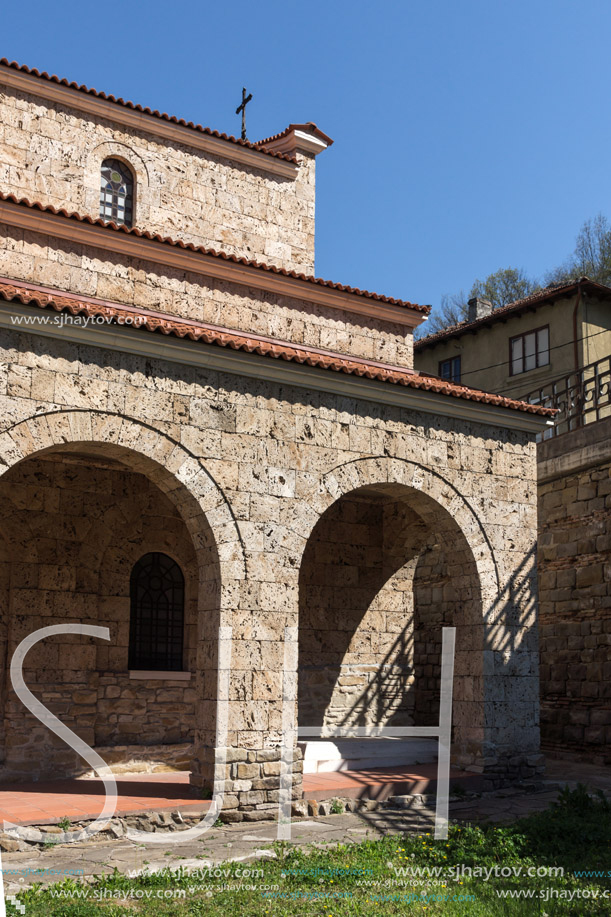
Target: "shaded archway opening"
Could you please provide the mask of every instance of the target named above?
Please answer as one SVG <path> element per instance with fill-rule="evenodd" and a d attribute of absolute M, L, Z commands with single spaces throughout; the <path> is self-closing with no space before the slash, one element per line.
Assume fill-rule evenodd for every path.
<path fill-rule="evenodd" d="M 483 681 L 483 630 L 481 593 L 475 559 L 464 535 L 450 514 L 428 495 L 404 485 L 388 484 L 361 487 L 341 497 L 322 515 L 311 534 L 304 553 L 300 576 L 298 708 L 299 725 L 311 727 L 346 726 L 436 726 L 439 716 L 440 656 L 443 625 L 457 627 L 453 714 L 453 760 L 470 760 L 481 746 L 484 733 Z M 354 766 L 338 760 L 338 767 Z"/>
<path fill-rule="evenodd" d="M 25 709 L 8 684 L 7 663 L 20 640 L 40 627 L 61 623 L 94 623 L 110 628 L 110 642 L 74 635 L 48 638 L 29 652 L 24 670 L 25 682 L 49 709 L 91 746 L 96 748 L 116 772 L 191 768 L 195 745 L 214 740 L 215 724 L 201 712 L 206 690 L 212 691 L 206 713 L 215 716 L 215 681 L 203 682 L 206 665 L 215 665 L 219 610 L 219 559 L 211 529 L 194 496 L 172 474 L 156 462 L 132 450 L 110 444 L 78 442 L 42 450 L 22 460 L 0 477 L 0 519 L 3 535 L 0 553 L 0 597 L 3 601 L 0 628 L 4 666 L 2 686 L 5 696 L 2 776 L 10 780 L 85 774 L 90 767 Z M 164 552 L 179 565 L 185 576 L 184 631 L 184 662 L 181 673 L 146 673 L 129 671 L 130 576 L 135 564 L 149 551 Z"/>

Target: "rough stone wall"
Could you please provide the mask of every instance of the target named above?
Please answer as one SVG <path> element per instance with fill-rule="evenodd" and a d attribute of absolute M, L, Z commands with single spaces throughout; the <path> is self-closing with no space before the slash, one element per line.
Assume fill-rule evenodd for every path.
<path fill-rule="evenodd" d="M 543 478 L 539 485 L 539 549 L 542 740 L 545 748 L 553 753 L 569 754 L 600 763 L 611 763 L 611 453 L 609 446 L 610 421 L 601 422 L 541 445 L 539 467 Z M 555 451 L 549 459 L 548 454 L 556 446 L 561 449 L 560 460 Z"/>
<path fill-rule="evenodd" d="M 323 516 L 310 540 L 301 570 L 299 719 L 303 725 L 436 725 L 439 721 L 440 659 L 443 626 L 458 627 L 454 722 L 462 728 L 472 715 L 468 702 L 482 702 L 482 648 L 474 638 L 474 628 L 481 620 L 477 571 L 465 540 L 448 528 L 442 545 L 434 520 L 425 521 L 404 498 L 373 491 L 354 499 L 342 498 Z"/>
<path fill-rule="evenodd" d="M 389 513 L 394 510 L 403 528 L 414 514 L 400 505 L 388 503 L 375 496 L 340 500 L 321 519 L 304 555 L 301 573 L 299 683 L 299 720 L 302 725 L 313 726 L 340 725 L 411 725 L 414 699 L 410 694 L 413 683 L 413 622 L 412 571 L 405 552 L 396 560 L 390 553 L 393 520 Z"/>
<path fill-rule="evenodd" d="M 186 578 L 184 670 L 195 674 L 197 578 L 194 550 L 184 523 L 172 503 L 146 478 L 99 460 L 53 454 L 43 458 L 31 458 L 0 479 L 0 530 L 3 536 L 5 583 L 2 653 L 11 656 L 21 640 L 35 629 L 59 623 L 87 622 L 110 628 L 110 643 L 72 634 L 47 638 L 29 651 L 23 670 L 26 683 L 45 705 L 90 746 L 159 745 L 194 741 L 195 676 L 191 681 L 129 679 L 128 662 L 130 605 L 129 586 L 132 565 L 149 550 L 166 552 L 178 561 Z M 5 774 L 56 774 L 58 766 L 74 771 L 83 768 L 70 750 L 26 711 L 6 681 L 2 689 L 8 693 L 3 720 L 6 742 L 2 749 Z"/>
<path fill-rule="evenodd" d="M 0 709 L 5 712 L 7 701 L 8 681 L 6 676 L 9 661 L 7 637 L 8 627 L 8 616 L 7 611 L 9 606 L 10 584 L 10 556 L 5 538 L 0 538 Z M 0 766 L 4 763 L 6 753 L 5 716 L 0 716 Z"/>
<path fill-rule="evenodd" d="M 314 272 L 315 159 L 300 153 L 297 178 L 284 178 L 265 171 L 269 156 L 259 155 L 260 167 L 252 168 L 231 161 L 232 143 L 226 143 L 227 153 L 223 158 L 189 147 L 187 130 L 184 144 L 162 139 L 155 134 L 156 120 L 143 118 L 143 128 L 135 130 L 65 105 L 53 104 L 33 95 L 21 93 L 0 83 L 0 190 L 43 203 L 94 217 L 99 217 L 100 168 L 104 158 L 118 158 L 131 166 L 136 182 L 135 225 L 141 229 L 308 274 Z"/>
<path fill-rule="evenodd" d="M 412 368 L 413 363 L 412 332 L 402 325 L 304 302 L 300 300 L 214 280 L 195 273 L 161 266 L 152 262 L 106 253 L 85 245 L 64 244 L 46 235 L 22 230 L 0 224 L 0 275 L 48 286 L 80 295 L 97 297 L 126 305 L 159 311 L 179 317 L 212 323 L 241 331 L 256 333 L 296 343 Z"/>
<path fill-rule="evenodd" d="M 256 817 L 276 805 L 282 718 L 282 677 L 285 628 L 299 622 L 299 578 L 304 552 L 316 523 L 336 500 L 360 487 L 383 484 L 410 496 L 409 504 L 442 539 L 462 530 L 478 567 L 483 619 L 477 626 L 489 660 L 481 699 L 463 701 L 469 713 L 469 765 L 506 770 L 509 760 L 537 754 L 537 672 L 522 674 L 536 659 L 531 561 L 535 532 L 534 446 L 529 435 L 442 416 L 426 413 L 216 372 L 202 367 L 182 366 L 6 329 L 0 333 L 0 469 L 49 445 L 81 440 L 113 450 L 157 483 L 182 513 L 198 553 L 200 516 L 208 522 L 219 551 L 219 590 L 200 588 L 199 611 L 216 615 L 216 623 L 232 628 L 227 744 L 231 755 L 225 805 Z M 206 629 L 208 644 L 198 656 L 195 781 L 210 782 L 212 774 L 217 682 L 216 626 Z M 469 660 L 459 659 L 463 679 L 469 682 Z M 426 512 L 425 497 L 431 507 L 443 507 L 442 513 Z"/>
<path fill-rule="evenodd" d="M 415 629 L 416 637 L 414 652 L 415 700 L 419 725 L 437 725 L 439 721 L 439 707 L 442 635 L 443 627 L 453 626 L 457 627 L 456 666 L 454 681 L 454 732 L 465 726 L 471 717 L 470 706 L 473 701 L 483 703 L 483 655 L 477 639 L 478 625 L 482 615 L 477 579 L 477 571 L 467 545 L 462 538 L 440 539 L 438 534 L 431 532 L 429 545 L 419 558 L 414 574 Z"/>

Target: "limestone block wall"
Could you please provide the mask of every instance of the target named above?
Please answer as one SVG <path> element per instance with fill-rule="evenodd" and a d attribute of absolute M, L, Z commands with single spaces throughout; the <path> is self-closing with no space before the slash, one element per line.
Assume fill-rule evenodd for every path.
<path fill-rule="evenodd" d="M 540 445 L 539 450 L 539 546 L 542 742 L 548 751 L 604 763 L 611 762 L 611 453 L 610 447 L 611 421 L 604 420 Z"/>
<path fill-rule="evenodd" d="M 383 502 L 378 496 L 339 500 L 321 519 L 304 555 L 301 572 L 299 681 L 299 721 L 306 726 L 347 725 L 412 725 L 414 698 L 412 690 L 414 680 L 412 571 L 407 552 L 397 559 L 391 555 L 393 528 L 405 528 L 408 519 L 420 522 L 405 506 Z"/>
<path fill-rule="evenodd" d="M 173 316 L 201 321 L 305 345 L 409 368 L 413 368 L 413 338 L 411 330 L 400 324 L 343 311 L 208 278 L 198 273 L 164 267 L 154 262 L 155 246 L 151 246 L 151 261 L 145 261 L 101 251 L 90 246 L 65 243 L 45 234 L 26 231 L 0 224 L 0 275 L 48 286 L 82 296 L 92 296 L 130 306 L 164 312 Z"/>
<path fill-rule="evenodd" d="M 217 156 L 189 146 L 189 131 L 184 131 L 184 143 L 162 139 L 156 132 L 158 119 L 142 117 L 140 129 L 130 128 L 101 115 L 79 111 L 77 106 L 80 93 L 74 93 L 74 104 L 54 104 L 41 97 L 3 85 L 0 68 L 0 191 L 94 217 L 99 217 L 100 166 L 105 158 L 116 158 L 128 164 L 134 173 L 136 188 L 134 225 L 141 229 L 292 270 L 314 273 L 315 159 L 310 154 L 298 154 L 299 167 L 295 178 L 276 176 L 266 169 L 270 156 L 254 153 L 255 167 L 232 161 L 232 143 L 226 143 L 226 154 Z"/>
<path fill-rule="evenodd" d="M 342 547 L 355 539 L 340 517 L 333 542 L 329 531 L 317 545 L 317 524 L 341 499 L 365 488 L 368 501 L 381 487 L 388 513 L 401 515 L 395 504 L 402 501 L 424 522 L 423 530 L 414 518 L 402 531 L 414 533 L 416 547 L 422 548 L 424 528 L 445 544 L 467 544 L 477 571 L 478 621 L 455 617 L 466 642 L 457 656 L 456 714 L 462 737 L 461 760 L 499 780 L 526 767 L 538 750 L 538 685 L 532 557 L 536 529 L 535 454 L 531 434 L 443 415 L 443 398 L 434 414 L 362 400 L 208 369 L 131 355 L 9 329 L 0 331 L 0 472 L 8 477 L 42 449 L 75 450 L 114 460 L 151 481 L 166 495 L 187 527 L 197 559 L 199 579 L 194 781 L 211 782 L 216 726 L 219 627 L 231 628 L 228 708 L 226 805 L 239 817 L 264 818 L 277 804 L 282 728 L 282 688 L 286 629 L 300 626 L 300 576 L 309 552 L 321 582 L 306 578 L 307 587 L 331 586 L 323 559 L 330 543 Z M 373 572 L 373 599 L 381 592 L 379 607 L 366 606 L 372 624 L 360 635 L 380 641 L 372 655 L 379 662 L 408 624 L 401 570 L 414 558 L 409 539 L 396 537 L 393 575 L 400 574 L 390 592 L 381 591 L 378 542 L 366 564 Z M 114 667 L 91 657 L 88 642 L 75 637 L 74 644 L 89 661 L 88 671 L 100 679 Z M 209 530 L 219 559 L 216 565 L 201 556 Z M 480 682 L 474 682 L 476 659 L 487 661 Z M 299 765 L 295 766 L 294 793 L 300 793 Z M 366 542 L 375 512 L 360 532 Z M 464 569 L 464 555 L 454 553 L 452 562 Z M 104 649 L 111 654 L 122 652 L 114 645 Z M 14 554 L 17 535 L 8 539 Z M 357 538 L 355 548 L 370 550 Z"/>
<path fill-rule="evenodd" d="M 26 683 L 46 706 L 91 746 L 159 745 L 194 741 L 195 703 L 197 573 L 194 550 L 184 523 L 172 503 L 143 475 L 131 473 L 118 464 L 74 455 L 50 455 L 32 458 L 0 479 L 0 529 L 5 560 L 2 566 L 2 656 L 9 659 L 21 640 L 36 629 L 58 623 L 87 622 L 110 628 L 110 643 L 69 634 L 47 638 L 29 651 L 23 668 Z M 183 569 L 186 581 L 184 670 L 192 673 L 191 681 L 130 679 L 128 666 L 130 604 L 129 585 L 133 563 L 150 551 L 161 551 L 174 557 Z M 61 766 L 73 772 L 80 767 L 75 755 L 24 708 L 7 681 L 5 669 L 2 687 L 4 698 L 2 760 L 4 774 L 55 774 Z M 49 744 L 50 754 L 39 754 Z"/>
<path fill-rule="evenodd" d="M 479 622 L 483 618 L 476 566 L 466 544 L 459 538 L 441 538 L 431 533 L 429 546 L 419 557 L 414 573 L 414 598 L 415 642 L 414 653 L 415 703 L 419 725 L 437 725 L 439 721 L 442 633 L 444 627 L 456 627 L 456 649 L 453 694 L 454 701 L 453 724 L 455 734 L 463 728 L 468 733 L 472 702 L 484 703 L 483 659 L 478 638 Z"/>

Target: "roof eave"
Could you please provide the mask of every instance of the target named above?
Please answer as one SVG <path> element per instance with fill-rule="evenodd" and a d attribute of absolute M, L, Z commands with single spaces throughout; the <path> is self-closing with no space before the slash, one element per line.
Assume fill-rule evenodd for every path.
<path fill-rule="evenodd" d="M 483 328 L 489 327 L 498 322 L 506 321 L 515 316 L 520 316 L 523 312 L 534 311 L 541 306 L 549 305 L 559 298 L 570 297 L 578 292 L 579 287 L 587 286 L 591 291 L 595 291 L 605 295 L 611 299 L 611 288 L 585 277 L 583 277 L 568 284 L 556 287 L 546 293 L 536 298 L 536 294 L 523 300 L 518 301 L 496 310 L 485 316 L 472 322 L 466 322 L 442 332 L 425 337 L 414 342 L 414 352 L 418 352 L 466 334 L 473 334 Z"/>
<path fill-rule="evenodd" d="M 156 263 L 192 271 L 211 278 L 234 282 L 240 285 L 288 296 L 292 298 L 402 325 L 411 329 L 420 324 L 426 314 L 425 307 L 398 301 L 313 278 L 291 273 L 221 253 L 210 252 L 195 246 L 159 237 L 150 237 L 140 231 L 116 228 L 91 218 L 67 214 L 24 202 L 18 202 L 0 195 L 0 221 L 27 230 L 41 233 Z"/>
<path fill-rule="evenodd" d="M 26 73 L 9 63 L 0 63 L 0 84 L 97 117 L 106 119 L 132 129 L 145 132 L 175 142 L 254 168 L 263 170 L 287 178 L 295 178 L 298 172 L 298 165 L 286 152 L 270 150 L 234 138 L 214 136 L 214 132 L 207 133 L 205 129 L 158 113 L 141 111 L 120 101 L 102 97 L 93 90 L 75 85 L 64 85 L 57 79 L 34 74 L 26 68 Z"/>
<path fill-rule="evenodd" d="M 219 371 L 332 394 L 417 411 L 437 417 L 444 416 L 464 421 L 520 431 L 535 435 L 551 425 L 550 418 L 510 407 L 454 397 L 448 394 L 403 386 L 283 360 L 193 341 L 154 333 L 143 334 L 124 327 L 94 323 L 88 325 L 40 323 L 26 326 L 25 333 L 38 335 L 115 351 L 165 360 L 179 364 L 196 366 L 205 371 Z M 24 329 L 15 326 L 14 315 L 32 315 L 33 306 L 4 302 L 9 308 L 0 308 L 0 327 L 24 334 Z"/>

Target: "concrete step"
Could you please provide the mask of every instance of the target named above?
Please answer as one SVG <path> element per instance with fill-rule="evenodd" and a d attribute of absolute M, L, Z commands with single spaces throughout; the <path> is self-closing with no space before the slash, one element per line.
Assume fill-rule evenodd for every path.
<path fill-rule="evenodd" d="M 437 758 L 437 739 L 404 738 L 392 738 L 353 738 L 313 739 L 298 743 L 303 753 L 304 774 L 325 773 L 343 771 L 355 771 L 372 768 L 400 767 L 435 762 Z"/>

